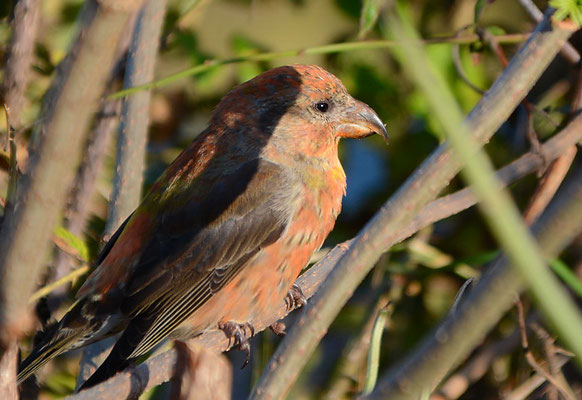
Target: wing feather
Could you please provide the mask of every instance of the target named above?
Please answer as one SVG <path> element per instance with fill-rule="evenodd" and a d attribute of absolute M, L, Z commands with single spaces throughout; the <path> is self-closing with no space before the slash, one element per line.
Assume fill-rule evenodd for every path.
<path fill-rule="evenodd" d="M 170 209 L 162 217 L 150 244 L 143 253 L 126 287 L 126 296 L 122 306 L 122 313 L 132 318 L 131 324 L 140 325 L 141 338 L 134 338 L 135 347 L 128 357 L 132 359 L 145 354 L 178 326 L 236 276 L 245 265 L 264 247 L 275 242 L 285 230 L 294 212 L 293 199 L 297 194 L 298 186 L 293 184 L 294 177 L 284 173 L 280 166 L 264 161 L 244 164 L 236 172 L 222 178 L 203 199 L 191 203 L 181 202 L 186 209 Z"/>

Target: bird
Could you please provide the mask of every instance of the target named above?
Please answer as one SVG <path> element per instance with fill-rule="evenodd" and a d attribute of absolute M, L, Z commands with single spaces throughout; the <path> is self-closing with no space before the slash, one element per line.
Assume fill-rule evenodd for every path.
<path fill-rule="evenodd" d="M 134 363 L 167 338 L 184 340 L 212 330 L 221 330 L 234 345 L 249 355 L 249 338 L 255 333 L 251 321 L 283 301 L 303 303 L 305 298 L 294 282 L 314 252 L 320 248 L 335 224 L 346 189 L 346 176 L 338 158 L 338 143 L 341 138 L 364 138 L 376 133 L 388 139 L 386 127 L 372 108 L 352 97 L 338 78 L 320 66 L 296 64 L 271 69 L 236 87 L 223 97 L 212 113 L 208 125 L 156 180 L 139 205 L 111 237 L 94 263 L 95 268 L 77 292 L 77 300 L 61 320 L 46 328 L 19 369 L 18 382 L 22 382 L 55 356 L 113 335 L 120 335 L 107 358 L 80 388 L 85 389 L 104 381 Z"/>

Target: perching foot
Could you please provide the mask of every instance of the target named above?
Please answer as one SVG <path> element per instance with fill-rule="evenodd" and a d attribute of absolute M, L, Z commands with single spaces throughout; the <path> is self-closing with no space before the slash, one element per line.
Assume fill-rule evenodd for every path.
<path fill-rule="evenodd" d="M 245 367 L 248 363 L 250 359 L 250 345 L 248 339 L 254 336 L 254 328 L 249 322 L 241 324 L 231 321 L 219 324 L 219 329 L 223 331 L 229 340 L 229 347 L 232 343 L 232 346 L 237 348 L 245 353 L 246 357 L 241 369 Z M 251 334 L 247 336 L 246 332 L 247 328 Z"/>
<path fill-rule="evenodd" d="M 307 299 L 303 293 L 300 287 L 295 284 L 293 284 L 285 298 L 285 302 L 289 311 L 294 308 L 298 308 L 307 305 Z"/>

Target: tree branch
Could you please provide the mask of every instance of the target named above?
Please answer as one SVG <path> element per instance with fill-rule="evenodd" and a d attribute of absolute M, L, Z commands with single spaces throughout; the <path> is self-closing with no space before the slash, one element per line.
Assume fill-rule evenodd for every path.
<path fill-rule="evenodd" d="M 31 73 L 31 65 L 33 58 L 33 53 L 37 30 L 39 23 L 39 18 L 40 12 L 38 0 L 19 0 L 14 6 L 13 12 L 14 16 L 11 23 L 12 33 L 6 51 L 4 63 L 4 74 L 1 92 L 2 92 L 3 102 L 10 108 L 12 124 L 17 129 L 21 124 L 20 112 L 25 103 L 25 92 Z"/>
<path fill-rule="evenodd" d="M 127 98 L 123 103 L 122 114 L 117 142 L 116 171 L 105 233 L 106 238 L 112 235 L 119 226 L 131 213 L 137 206 L 141 198 L 141 194 L 147 135 L 149 124 L 149 107 L 151 95 L 151 91 L 147 90 Z M 148 82 L 153 79 L 161 29 L 164 18 L 166 1 L 160 0 L 147 0 L 138 16 L 130 46 L 129 51 L 124 82 L 124 89 Z"/>
<path fill-rule="evenodd" d="M 519 0 L 522 6 L 530 17 L 533 20 L 538 24 L 543 18 L 543 13 L 532 0 Z M 561 55 L 569 62 L 575 65 L 580 62 L 580 55 L 574 46 L 570 43 L 566 42 L 560 50 Z"/>
<path fill-rule="evenodd" d="M 128 17 L 128 11 L 139 5 L 140 0 L 128 0 L 124 1 L 102 0 L 98 3 L 91 0 L 87 16 L 90 22 L 81 34 L 62 70 L 59 87 L 54 90 L 36 143 L 35 154 L 30 164 L 29 173 L 23 177 L 18 202 L 5 217 L 0 234 L 0 273 L 2 285 L 0 298 L 0 342 L 7 343 L 17 338 L 31 326 L 28 300 L 43 266 L 50 243 L 51 233 L 66 199 L 66 195 L 74 178 L 74 169 L 70 166 L 78 164 L 82 142 L 111 68 L 115 47 L 102 43 L 117 43 Z"/>
<path fill-rule="evenodd" d="M 447 372 L 465 358 L 514 303 L 517 295 L 525 286 L 521 277 L 510 265 L 506 257 L 502 257 L 490 268 L 460 306 L 457 312 L 449 316 L 420 344 L 403 360 L 392 368 L 379 383 L 375 390 L 365 399 L 404 399 L 417 398 L 423 390 L 432 390 Z M 563 190 L 561 190 L 545 212 L 532 229 L 541 250 L 547 257 L 555 256 L 582 231 L 582 171 L 580 167 Z"/>
<path fill-rule="evenodd" d="M 117 143 L 116 170 L 112 195 L 105 231 L 103 238 L 108 239 L 137 206 L 140 200 L 145 158 L 146 142 L 149 124 L 149 106 L 151 93 L 148 89 L 126 99 L 123 103 Z M 127 60 L 126 72 L 124 80 L 124 87 L 129 87 L 153 80 L 160 34 L 165 12 L 166 0 L 147 0 L 140 11 L 134 27 Z M 84 350 L 77 382 L 77 387 L 96 370 L 96 366 L 102 361 L 107 354 L 107 349 L 113 344 L 113 339 L 109 339 L 89 346 Z"/>

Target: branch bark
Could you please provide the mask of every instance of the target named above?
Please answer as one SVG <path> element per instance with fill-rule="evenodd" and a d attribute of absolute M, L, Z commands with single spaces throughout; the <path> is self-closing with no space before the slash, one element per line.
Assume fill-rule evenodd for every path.
<path fill-rule="evenodd" d="M 73 186 L 68 198 L 68 207 L 64 214 L 65 218 L 64 226 L 72 233 L 79 236 L 83 233 L 88 217 L 90 202 L 94 194 L 97 179 L 101 172 L 104 160 L 110 145 L 114 130 L 118 125 L 121 106 L 121 99 L 110 100 L 104 99 L 101 104 L 96 118 L 95 125 L 89 134 L 84 151 L 85 156 L 82 164 L 77 172 Z M 125 67 L 126 56 L 135 22 L 135 15 L 132 15 L 118 44 L 115 57 L 116 61 L 109 80 L 106 86 L 105 98 L 121 86 L 122 72 Z M 69 274 L 75 264 L 74 257 L 64 251 L 57 249 L 51 279 L 58 280 Z M 65 285 L 49 298 L 49 306 L 52 311 L 57 308 L 66 290 Z"/>
<path fill-rule="evenodd" d="M 104 236 L 107 240 L 123 221 L 138 205 L 141 197 L 141 193 L 149 119 L 150 90 L 145 90 L 126 98 L 123 103 L 117 143 L 116 168 L 113 190 Z M 131 87 L 151 81 L 153 77 L 161 29 L 163 24 L 166 4 L 166 0 L 148 0 L 144 4 L 137 17 L 130 44 L 124 81 L 124 88 Z M 87 347 L 83 353 L 80 370 L 77 380 L 77 387 L 92 374 L 107 355 L 107 350 L 113 343 L 112 338 Z"/>
<path fill-rule="evenodd" d="M 538 23 L 543 19 L 543 13 L 532 0 L 518 0 L 531 19 Z M 574 46 L 567 41 L 560 50 L 561 55 L 569 62 L 575 65 L 580 62 L 580 55 Z"/>
<path fill-rule="evenodd" d="M 14 6 L 13 15 L 13 19 L 11 24 L 12 32 L 5 56 L 4 79 L 1 92 L 4 102 L 10 110 L 12 124 L 17 130 L 20 125 L 20 114 L 25 102 L 25 92 L 31 73 L 31 66 L 40 13 L 38 0 L 19 0 Z"/>
<path fill-rule="evenodd" d="M 0 394 L 4 400 L 18 400 L 18 389 L 16 383 L 17 360 L 18 350 L 16 342 L 12 342 L 6 350 L 4 356 L 0 360 Z"/>
<path fill-rule="evenodd" d="M 151 90 L 144 90 L 126 98 L 123 103 L 122 114 L 117 142 L 116 171 L 108 218 L 105 233 L 105 238 L 109 238 L 138 205 L 141 198 L 146 145 L 149 122 L 149 107 L 151 95 Z M 129 51 L 124 82 L 124 89 L 152 81 L 159 44 L 161 28 L 164 19 L 166 0 L 148 0 L 138 15 Z"/>
<path fill-rule="evenodd" d="M 139 4 L 139 0 L 130 0 L 113 4 L 109 1 L 90 2 L 87 15 L 89 22 L 81 34 L 61 72 L 60 79 L 56 79 L 59 87 L 53 90 L 53 96 L 48 105 L 28 174 L 24 176 L 17 204 L 7 214 L 0 232 L 0 273 L 2 285 L 0 289 L 0 343 L 10 343 L 31 326 L 28 300 L 43 266 L 50 243 L 51 233 L 66 199 L 66 195 L 74 177 L 74 165 L 78 164 L 81 146 L 111 67 L 115 46 L 103 46 L 103 43 L 117 43 L 128 17 L 128 11 Z"/>
<path fill-rule="evenodd" d="M 514 303 L 518 293 L 524 289 L 524 283 L 519 274 L 513 270 L 507 259 L 503 257 L 492 266 L 460 306 L 457 312 L 447 318 L 419 345 L 403 360 L 391 369 L 379 383 L 375 390 L 364 399 L 403 399 L 418 398 L 423 391 L 431 391 L 448 371 L 466 357 Z M 577 173 L 572 176 L 566 187 L 558 194 L 547 210 L 533 227 L 533 232 L 544 255 L 550 257 L 557 254 L 582 231 L 582 169 L 578 168 Z"/>

